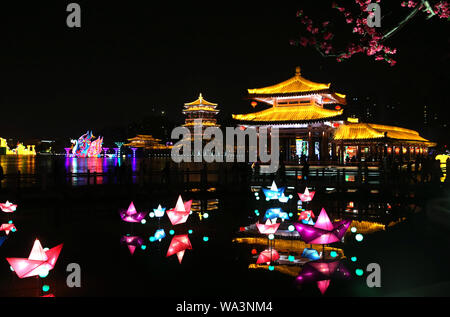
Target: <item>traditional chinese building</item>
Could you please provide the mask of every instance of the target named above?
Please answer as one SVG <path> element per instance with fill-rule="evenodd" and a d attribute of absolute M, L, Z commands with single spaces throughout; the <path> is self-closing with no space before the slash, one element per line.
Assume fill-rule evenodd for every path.
<path fill-rule="evenodd" d="M 422 137 L 416 131 L 399 127 L 368 123 L 361 123 L 353 121 L 339 126 L 334 133 L 334 141 L 339 161 L 343 162 L 354 157 L 357 161 L 361 160 L 368 161 L 378 161 L 385 157 L 389 157 L 403 161 L 408 161 L 414 159 L 418 156 L 428 153 L 428 148 L 437 145 Z"/>
<path fill-rule="evenodd" d="M 218 127 L 216 116 L 219 112 L 217 108 L 218 104 L 209 102 L 203 98 L 201 92 L 198 99 L 192 102 L 184 104 L 183 114 L 186 116 L 185 122 L 183 126 L 187 127 L 191 130 L 191 134 L 194 135 L 195 120 L 201 120 L 202 132 L 207 127 Z"/>
<path fill-rule="evenodd" d="M 418 155 L 426 153 L 428 147 L 435 144 L 421 137 L 416 131 L 392 126 L 360 123 L 355 119 L 349 118 L 345 121 L 343 113 L 346 102 L 346 96 L 332 91 L 330 83 L 316 83 L 302 77 L 300 67 L 297 66 L 294 77 L 272 86 L 253 89 L 248 89 L 248 99 L 252 100 L 252 106 L 257 106 L 259 102 L 269 107 L 260 111 L 244 114 L 234 114 L 233 118 L 244 128 L 276 127 L 279 128 L 280 146 L 280 159 L 293 162 L 303 158 L 313 161 L 338 161 L 342 163 L 348 158 L 379 160 L 382 156 L 397 155 L 399 159 L 411 159 Z"/>
<path fill-rule="evenodd" d="M 312 160 L 329 160 L 332 149 L 331 141 L 335 123 L 342 124 L 343 108 L 346 104 L 345 95 L 333 92 L 329 83 L 315 83 L 301 76 L 300 67 L 297 67 L 294 77 L 272 86 L 262 88 L 248 89 L 248 98 L 253 100 L 252 105 L 255 106 L 259 103 L 267 104 L 269 108 L 256 112 L 245 114 L 236 114 L 232 116 L 242 126 L 246 128 L 251 127 L 278 127 L 280 140 L 280 159 L 287 161 L 297 161 L 302 157 Z"/>
<path fill-rule="evenodd" d="M 139 148 L 147 150 L 167 150 L 171 148 L 171 146 L 169 145 L 160 144 L 161 140 L 153 137 L 152 135 L 144 135 L 140 134 L 136 136 L 136 137 L 128 139 L 128 143 L 124 144 L 124 146 L 127 146 L 131 148 Z"/>

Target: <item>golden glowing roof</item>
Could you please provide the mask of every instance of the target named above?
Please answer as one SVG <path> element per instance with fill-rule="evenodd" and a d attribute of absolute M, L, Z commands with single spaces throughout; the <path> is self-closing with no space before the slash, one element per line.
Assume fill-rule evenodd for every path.
<path fill-rule="evenodd" d="M 189 103 L 185 103 L 185 106 L 197 106 L 201 105 L 206 106 L 216 106 L 219 104 L 209 102 L 204 99 L 203 98 L 201 93 L 200 92 L 198 99 L 194 101 Z"/>
<path fill-rule="evenodd" d="M 269 95 L 278 94 L 296 93 L 303 92 L 307 92 L 312 91 L 329 89 L 330 83 L 326 84 L 322 83 L 316 83 L 308 80 L 302 77 L 300 71 L 300 67 L 297 66 L 295 76 L 287 80 L 282 82 L 275 85 L 262 88 L 248 89 L 248 94 L 271 94 Z"/>
<path fill-rule="evenodd" d="M 408 141 L 425 142 L 431 143 L 426 139 L 420 136 L 418 132 L 412 130 L 399 127 L 375 124 L 367 123 L 350 123 L 339 126 L 337 129 L 334 136 L 334 139 L 339 140 L 349 140 L 370 139 L 387 138 L 400 140 L 404 141 Z"/>
<path fill-rule="evenodd" d="M 143 140 L 150 141 L 162 141 L 159 139 L 154 138 L 152 135 L 137 135 L 137 136 L 126 140 L 131 141 L 139 141 Z"/>
<path fill-rule="evenodd" d="M 266 122 L 295 121 L 314 121 L 338 116 L 342 114 L 344 110 L 336 110 L 326 109 L 316 105 L 304 105 L 300 106 L 292 106 L 274 107 L 254 113 L 244 114 L 232 114 L 233 119 L 243 121 Z"/>

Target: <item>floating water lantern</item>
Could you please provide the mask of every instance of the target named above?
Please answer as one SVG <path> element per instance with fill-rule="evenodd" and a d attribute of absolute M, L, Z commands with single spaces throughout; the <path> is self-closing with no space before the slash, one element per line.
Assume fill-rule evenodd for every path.
<path fill-rule="evenodd" d="M 268 267 L 269 271 L 273 271 L 274 270 L 274 266 L 270 266 Z"/>
<path fill-rule="evenodd" d="M 206 220 L 209 216 L 209 214 L 205 212 L 203 215 L 203 216 Z"/>
<path fill-rule="evenodd" d="M 209 239 L 209 237 L 205 236 L 203 238 L 204 243 L 205 241 L 206 243 Z"/>
<path fill-rule="evenodd" d="M 355 237 L 355 239 L 359 242 L 361 242 L 363 239 L 363 235 L 361 234 L 357 234 Z"/>
<path fill-rule="evenodd" d="M 155 237 L 151 236 L 149 239 L 150 242 L 154 242 L 156 240 Z"/>
<path fill-rule="evenodd" d="M 142 219 L 141 222 L 141 224 L 146 224 L 146 220 L 144 219 Z"/>
<path fill-rule="evenodd" d="M 144 250 L 146 249 L 146 245 L 141 245 L 141 249 Z"/>
<path fill-rule="evenodd" d="M 155 213 L 154 212 L 150 212 L 149 217 L 150 215 L 150 219 L 151 218 L 155 217 Z"/>
<path fill-rule="evenodd" d="M 358 276 L 362 276 L 363 274 L 363 270 L 358 268 L 358 269 L 355 270 L 356 275 Z"/>
<path fill-rule="evenodd" d="M 188 231 L 189 234 L 192 234 L 193 232 L 192 228 L 191 230 L 190 228 Z"/>
<path fill-rule="evenodd" d="M 256 249 L 252 249 L 251 252 L 253 255 L 257 254 L 257 250 Z"/>
<path fill-rule="evenodd" d="M 294 262 L 295 258 L 293 255 L 289 255 L 288 258 L 288 259 L 290 262 Z"/>
<path fill-rule="evenodd" d="M 293 225 L 290 225 L 288 228 L 289 231 L 292 232 L 296 229 L 295 228 Z"/>
<path fill-rule="evenodd" d="M 43 285 L 42 287 L 42 291 L 45 292 L 49 291 L 50 288 L 49 285 Z"/>
<path fill-rule="evenodd" d="M 358 257 L 355 256 L 351 257 L 351 261 L 354 262 L 358 261 L 357 260 L 357 258 Z"/>
<path fill-rule="evenodd" d="M 334 258 L 335 257 L 337 257 L 337 252 L 335 251 L 331 251 L 330 254 L 330 256 Z"/>
<path fill-rule="evenodd" d="M 352 233 L 356 233 L 357 232 L 357 228 L 356 227 L 352 227 L 351 230 Z"/>
<path fill-rule="evenodd" d="M 274 238 L 274 234 L 269 234 L 268 237 L 269 240 L 273 240 Z"/>
<path fill-rule="evenodd" d="M 169 232 L 170 235 L 174 235 L 175 232 L 172 228 Z"/>

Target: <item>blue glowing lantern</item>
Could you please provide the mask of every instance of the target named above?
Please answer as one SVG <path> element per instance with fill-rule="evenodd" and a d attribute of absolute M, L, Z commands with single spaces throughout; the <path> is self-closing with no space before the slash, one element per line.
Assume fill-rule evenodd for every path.
<path fill-rule="evenodd" d="M 203 238 L 204 243 L 205 241 L 206 243 L 209 239 L 209 237 L 205 236 Z"/>
<path fill-rule="evenodd" d="M 361 234 L 357 234 L 355 237 L 356 241 L 361 242 L 363 239 L 363 235 Z"/>
<path fill-rule="evenodd" d="M 160 240 L 166 237 L 166 235 L 164 229 L 160 229 L 156 230 L 156 231 L 154 235 L 154 237 L 156 240 Z"/>
<path fill-rule="evenodd" d="M 364 272 L 363 271 L 363 270 L 358 268 L 358 269 L 355 270 L 356 275 L 358 276 L 362 276 Z"/>

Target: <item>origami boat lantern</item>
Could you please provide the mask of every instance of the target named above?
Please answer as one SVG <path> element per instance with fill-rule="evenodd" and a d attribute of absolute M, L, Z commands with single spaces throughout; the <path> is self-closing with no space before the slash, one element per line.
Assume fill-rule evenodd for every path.
<path fill-rule="evenodd" d="M 279 226 L 280 226 L 280 223 L 276 223 L 276 218 L 271 220 L 269 219 L 268 218 L 265 224 L 256 223 L 257 228 L 260 233 L 270 235 L 268 234 L 273 234 L 277 231 Z"/>
<path fill-rule="evenodd" d="M 303 222 L 303 223 L 307 222 L 306 223 L 313 217 L 314 217 L 314 212 L 313 214 L 312 210 L 308 210 L 301 212 L 298 220 Z M 303 221 L 304 220 L 306 221 Z"/>
<path fill-rule="evenodd" d="M 280 208 L 271 208 L 266 211 L 265 216 L 266 219 L 270 219 L 279 218 L 287 220 L 289 219 L 289 215 Z"/>
<path fill-rule="evenodd" d="M 10 231 L 14 231 L 13 232 L 17 229 L 16 228 L 13 223 L 8 223 L 6 224 L 2 224 L 0 227 L 0 231 L 5 231 L 6 235 L 8 235 Z"/>
<path fill-rule="evenodd" d="M 120 217 L 121 217 L 123 221 L 127 222 L 138 223 L 142 221 L 146 216 L 148 212 L 137 212 L 133 202 L 132 201 L 127 210 L 121 210 L 120 213 Z"/>
<path fill-rule="evenodd" d="M 122 244 L 126 244 L 129 250 L 131 255 L 133 255 L 136 249 L 137 248 L 143 245 L 143 238 L 142 238 L 138 236 L 129 236 L 125 235 L 127 236 L 123 236 L 120 241 Z"/>
<path fill-rule="evenodd" d="M 301 256 L 307 258 L 311 260 L 317 260 L 321 258 L 321 253 L 319 254 L 317 250 L 309 248 L 305 248 L 303 251 Z"/>
<path fill-rule="evenodd" d="M 40 242 L 38 239 L 36 239 L 33 246 L 30 254 L 28 258 L 5 258 L 9 263 L 19 278 L 24 278 L 44 274 L 53 269 L 55 265 L 64 244 L 59 244 L 59 245 L 47 251 L 44 251 Z"/>
<path fill-rule="evenodd" d="M 258 257 L 256 264 L 268 263 L 278 260 L 280 257 L 277 251 L 273 249 L 271 249 L 273 250 L 267 249 L 263 251 L 262 251 Z"/>
<path fill-rule="evenodd" d="M 186 249 L 192 250 L 192 246 L 189 239 L 188 235 L 187 234 L 185 235 L 177 235 L 173 237 L 169 246 L 166 257 L 168 257 L 174 254 L 176 254 L 178 258 L 180 265 L 181 263 Z"/>
<path fill-rule="evenodd" d="M 181 224 L 186 222 L 189 216 L 191 208 L 192 202 L 192 200 L 188 201 L 184 203 L 183 202 L 181 195 L 180 195 L 176 204 L 175 208 L 166 211 L 167 214 L 173 226 L 174 225 Z"/>
<path fill-rule="evenodd" d="M 307 186 L 303 194 L 299 193 L 298 192 L 299 198 L 300 198 L 302 202 L 308 202 L 312 200 L 314 196 L 315 192 L 316 191 L 311 191 L 311 193 L 308 189 L 308 187 Z"/>
<path fill-rule="evenodd" d="M 324 208 L 323 207 L 316 222 L 313 226 L 308 224 L 304 224 L 296 223 L 295 226 L 301 237 L 306 243 L 313 244 L 328 244 L 339 241 L 341 240 L 351 223 L 351 220 L 343 220 L 332 223 L 331 222 Z"/>
<path fill-rule="evenodd" d="M 341 261 L 312 261 L 305 264 L 300 274 L 296 279 L 297 282 L 302 284 L 304 283 L 317 282 L 317 285 L 321 293 L 324 294 L 329 286 L 330 284 L 330 280 L 334 278 L 344 278 L 346 279 L 350 277 L 350 273 Z"/>
<path fill-rule="evenodd" d="M 278 188 L 276 185 L 275 181 L 274 180 L 270 188 L 271 189 L 263 188 L 262 188 L 267 200 L 270 200 L 277 199 L 281 198 L 283 194 L 285 189 L 284 187 Z"/>
<path fill-rule="evenodd" d="M 158 205 L 158 208 L 154 209 L 153 209 L 155 216 L 159 218 L 164 216 L 166 208 L 162 208 L 161 205 Z"/>
<path fill-rule="evenodd" d="M 160 229 L 156 230 L 156 231 L 154 235 L 155 240 L 160 240 L 166 237 L 165 230 L 163 229 Z"/>
<path fill-rule="evenodd" d="M 17 205 L 12 203 L 8 201 L 4 202 L 6 203 L 0 203 L 0 209 L 4 212 L 10 213 L 15 211 L 17 207 Z"/>

